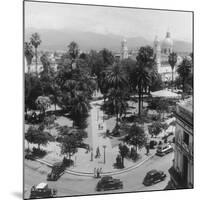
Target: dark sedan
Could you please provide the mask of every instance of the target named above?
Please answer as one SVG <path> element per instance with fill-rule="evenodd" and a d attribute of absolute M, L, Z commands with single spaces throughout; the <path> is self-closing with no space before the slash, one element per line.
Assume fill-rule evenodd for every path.
<path fill-rule="evenodd" d="M 104 176 L 98 183 L 96 187 L 97 192 L 98 191 L 113 190 L 117 189 L 121 189 L 123 188 L 123 184 L 121 180 L 120 182 L 120 179 L 115 179 L 110 176 Z"/>
<path fill-rule="evenodd" d="M 166 176 L 166 174 L 162 171 L 152 170 L 148 172 L 145 177 L 143 183 L 145 186 L 149 186 L 155 184 L 164 180 L 165 180 Z"/>

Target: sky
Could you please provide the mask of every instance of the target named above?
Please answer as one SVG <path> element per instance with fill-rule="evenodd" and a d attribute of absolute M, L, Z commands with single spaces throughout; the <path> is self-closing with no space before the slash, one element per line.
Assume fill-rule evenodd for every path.
<path fill-rule="evenodd" d="M 60 30 L 65 29 L 88 32 L 92 32 L 106 35 L 109 34 L 119 35 L 125 37 L 143 37 L 146 39 L 153 39 L 156 35 L 162 39 L 165 35 L 167 31 L 170 31 L 173 38 L 174 39 L 192 42 L 192 12 L 165 11 L 141 9 L 108 7 L 93 6 L 65 4 L 30 2 L 25 2 L 25 28 L 48 29 Z"/>

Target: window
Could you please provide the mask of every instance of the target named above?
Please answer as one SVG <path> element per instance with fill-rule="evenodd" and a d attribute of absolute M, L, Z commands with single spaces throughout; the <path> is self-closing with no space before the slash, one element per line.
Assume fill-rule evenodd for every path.
<path fill-rule="evenodd" d="M 185 131 L 184 134 L 183 140 L 185 144 L 189 145 L 189 133 L 188 135 Z"/>

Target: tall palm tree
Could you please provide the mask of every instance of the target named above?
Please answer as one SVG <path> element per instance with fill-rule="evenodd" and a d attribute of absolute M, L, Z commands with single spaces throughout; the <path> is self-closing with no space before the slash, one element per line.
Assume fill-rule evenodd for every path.
<path fill-rule="evenodd" d="M 184 94 L 185 90 L 185 86 L 186 82 L 189 78 L 192 70 L 192 62 L 186 58 L 184 58 L 182 62 L 178 67 L 177 69 L 177 73 L 178 73 L 182 80 L 182 91 Z"/>
<path fill-rule="evenodd" d="M 174 74 L 174 68 L 177 62 L 177 54 L 175 52 L 171 52 L 173 53 L 170 53 L 168 57 L 168 61 L 171 67 L 172 71 L 172 90 L 173 92 L 173 88 Z"/>
<path fill-rule="evenodd" d="M 71 58 L 71 70 L 76 69 L 77 65 L 76 67 L 77 63 L 76 63 L 78 56 L 79 52 L 79 48 L 77 43 L 73 41 L 68 45 L 68 52 Z"/>
<path fill-rule="evenodd" d="M 141 112 L 143 97 L 143 92 L 144 88 L 145 88 L 150 85 L 151 81 L 151 77 L 149 72 L 146 68 L 140 67 L 138 67 L 136 71 L 137 88 L 138 90 L 138 113 L 140 116 Z"/>
<path fill-rule="evenodd" d="M 126 76 L 124 72 L 119 63 L 115 63 L 113 67 L 108 71 L 105 78 L 107 80 L 105 81 L 108 87 L 108 92 L 107 97 L 108 95 L 108 101 L 112 106 L 116 115 L 116 128 L 118 128 L 119 116 L 126 112 L 127 104 L 126 100 L 127 94 L 128 84 Z"/>
<path fill-rule="evenodd" d="M 106 77 L 107 83 L 109 88 L 122 89 L 123 89 L 127 86 L 128 82 L 127 83 L 127 78 L 124 72 L 119 64 L 120 63 L 116 63 L 107 73 Z"/>
<path fill-rule="evenodd" d="M 37 64 L 38 66 L 37 59 L 38 59 L 37 50 L 38 46 L 40 45 L 42 41 L 41 42 L 40 35 L 38 33 L 34 33 L 33 35 L 32 33 L 30 40 L 32 45 L 34 46 L 35 50 L 36 65 L 36 72 L 38 75 L 38 67 Z"/>
<path fill-rule="evenodd" d="M 84 93 L 83 92 L 79 92 L 75 91 L 75 93 L 73 97 L 71 97 L 71 107 L 70 114 L 73 120 L 73 127 L 74 125 L 76 120 L 78 120 L 82 117 L 83 117 L 88 114 L 89 108 L 89 102 L 87 98 L 86 98 Z"/>
<path fill-rule="evenodd" d="M 127 110 L 128 105 L 126 101 L 126 93 L 122 90 L 118 88 L 119 89 L 112 88 L 110 89 L 109 89 L 108 93 L 107 97 L 108 95 L 108 101 L 109 105 L 113 108 L 113 111 L 116 116 L 116 126 L 115 126 L 118 130 L 119 120 L 123 113 L 125 114 L 126 112 L 126 108 Z"/>
<path fill-rule="evenodd" d="M 151 82 L 151 78 L 150 73 L 152 72 L 155 62 L 155 58 L 153 49 L 150 46 L 140 47 L 138 54 L 136 58 L 137 62 L 137 67 L 134 74 L 135 76 L 136 81 L 135 81 L 137 89 L 138 95 L 138 102 L 139 100 L 138 107 L 138 115 L 142 114 L 141 113 L 141 106 L 143 102 L 143 90 L 149 86 Z"/>
<path fill-rule="evenodd" d="M 33 48 L 31 44 L 32 43 L 25 42 L 24 53 L 26 58 L 28 69 L 28 74 L 30 74 L 30 66 L 32 62 L 32 59 L 34 55 Z"/>

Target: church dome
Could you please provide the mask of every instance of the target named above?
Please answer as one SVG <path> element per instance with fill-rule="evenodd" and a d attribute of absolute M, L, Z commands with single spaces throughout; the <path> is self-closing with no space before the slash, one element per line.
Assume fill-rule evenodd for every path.
<path fill-rule="evenodd" d="M 127 43 L 127 40 L 125 38 L 121 41 L 124 43 Z"/>
<path fill-rule="evenodd" d="M 159 36 L 155 36 L 154 43 L 155 44 L 159 44 L 160 42 L 159 38 L 157 37 Z"/>
<path fill-rule="evenodd" d="M 172 48 L 173 46 L 173 41 L 170 36 L 170 32 L 167 32 L 166 36 L 162 43 L 162 48 L 167 49 L 168 48 Z"/>

